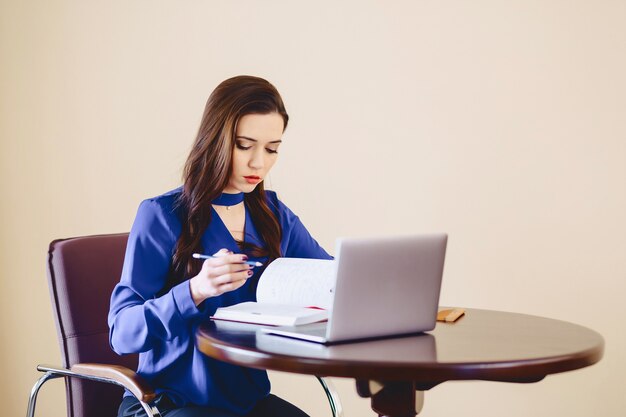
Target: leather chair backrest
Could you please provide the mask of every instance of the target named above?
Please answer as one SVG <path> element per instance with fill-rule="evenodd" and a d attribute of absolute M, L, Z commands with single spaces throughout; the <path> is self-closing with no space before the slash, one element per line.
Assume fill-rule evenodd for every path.
<path fill-rule="evenodd" d="M 122 269 L 128 234 L 116 234 L 80 237 L 53 241 L 50 245 L 48 256 L 48 280 L 64 367 L 70 367 L 76 363 L 84 362 L 123 365 L 135 371 L 137 365 L 138 355 L 130 355 L 118 356 L 109 346 L 107 317 L 112 290 L 119 281 Z M 73 378 L 66 383 L 68 417 L 111 417 L 116 415 L 123 390 L 117 386 Z"/>

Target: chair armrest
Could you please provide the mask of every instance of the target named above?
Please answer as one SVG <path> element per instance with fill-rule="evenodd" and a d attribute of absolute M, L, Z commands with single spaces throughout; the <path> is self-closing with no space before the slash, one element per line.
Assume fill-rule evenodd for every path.
<path fill-rule="evenodd" d="M 44 365 L 38 365 L 37 370 L 44 372 L 50 372 L 64 376 L 76 377 L 81 378 L 116 384 L 123 387 L 128 390 L 139 400 L 143 402 L 148 403 L 156 398 L 156 394 L 150 384 L 133 371 L 128 368 L 117 365 L 89 363 L 79 363 L 73 365 L 68 369 Z"/>

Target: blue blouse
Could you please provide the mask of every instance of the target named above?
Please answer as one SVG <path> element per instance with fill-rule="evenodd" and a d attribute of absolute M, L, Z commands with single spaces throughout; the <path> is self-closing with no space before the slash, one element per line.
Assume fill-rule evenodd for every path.
<path fill-rule="evenodd" d="M 188 279 L 161 294 L 170 273 L 175 245 L 181 232 L 181 211 L 175 205 L 183 189 L 179 188 L 141 203 L 129 236 L 121 279 L 112 292 L 108 322 L 110 329 L 110 345 L 117 354 L 140 353 L 137 373 L 153 385 L 158 393 L 165 392 L 177 406 L 191 404 L 219 408 L 242 414 L 252 409 L 258 400 L 270 394 L 270 384 L 265 371 L 231 365 L 208 357 L 200 352 L 195 345 L 194 330 L 220 307 L 256 299 L 255 289 L 260 273 L 259 269 L 240 289 L 204 300 L 197 308 L 192 299 Z M 278 199 L 274 192 L 266 191 L 268 205 L 276 215 L 282 228 L 281 255 L 287 257 L 331 259 L 328 253 L 314 240 L 296 215 Z M 236 253 L 241 252 L 236 242 L 213 208 L 210 223 L 200 240 L 205 253 L 212 254 L 224 247 Z M 245 241 L 264 247 L 247 209 L 245 223 Z M 249 255 L 251 261 L 267 262 L 267 258 L 255 258 Z"/>

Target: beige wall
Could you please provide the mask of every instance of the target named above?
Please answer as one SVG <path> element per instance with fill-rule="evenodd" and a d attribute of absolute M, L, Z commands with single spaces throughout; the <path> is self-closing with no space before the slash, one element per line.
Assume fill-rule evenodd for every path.
<path fill-rule="evenodd" d="M 221 79 L 244 73 L 268 77 L 282 91 L 292 118 L 271 184 L 325 246 L 332 250 L 336 236 L 446 231 L 451 235 L 442 296 L 442 304 L 523 312 L 572 321 L 602 332 L 607 342 L 605 357 L 597 366 L 552 377 L 531 385 L 478 382 L 447 383 L 427 393 L 424 416 L 623 416 L 626 337 L 622 307 L 626 286 L 626 3 L 622 1 L 245 1 L 1 1 L 0 6 L 0 129 L 1 233 L 0 248 L 1 401 L 5 415 L 23 415 L 36 364 L 60 362 L 44 270 L 47 244 L 54 238 L 129 230 L 139 200 L 175 187 L 208 94 Z M 275 374 L 276 389 L 316 415 L 327 415 L 321 393 L 312 399 L 307 393 L 316 385 L 310 378 Z M 39 415 L 64 416 L 63 383 L 54 380 L 41 395 Z M 357 398 L 350 380 L 338 380 L 348 415 L 370 415 L 367 401 Z"/>

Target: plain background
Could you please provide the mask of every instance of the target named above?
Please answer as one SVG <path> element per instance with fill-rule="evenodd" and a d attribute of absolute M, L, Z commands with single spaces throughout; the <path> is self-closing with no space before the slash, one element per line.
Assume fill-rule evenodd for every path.
<path fill-rule="evenodd" d="M 599 331 L 606 339 L 605 358 L 594 367 L 549 377 L 539 383 L 526 385 L 482 382 L 445 383 L 426 393 L 424 416 L 619 416 L 625 409 L 626 340 L 623 308 L 626 285 L 626 9 L 625 1 L 286 1 L 4 1 L 0 2 L 1 273 L 0 298 L 0 400 L 5 415 L 23 415 L 38 363 L 61 363 L 44 271 L 47 243 L 56 238 L 130 230 L 139 201 L 176 187 L 208 94 L 221 80 L 237 74 L 255 74 L 271 80 L 282 93 L 292 119 L 269 185 L 299 215 L 315 237 L 332 253 L 336 237 L 446 231 L 450 237 L 441 304 L 522 312 L 575 322 Z M 329 415 L 323 394 L 311 377 L 273 373 L 276 391 L 318 416 Z M 49 382 L 39 398 L 39 415 L 64 416 L 63 383 Z M 337 380 L 348 415 L 371 415 L 368 400 L 358 398 L 351 380 Z"/>

